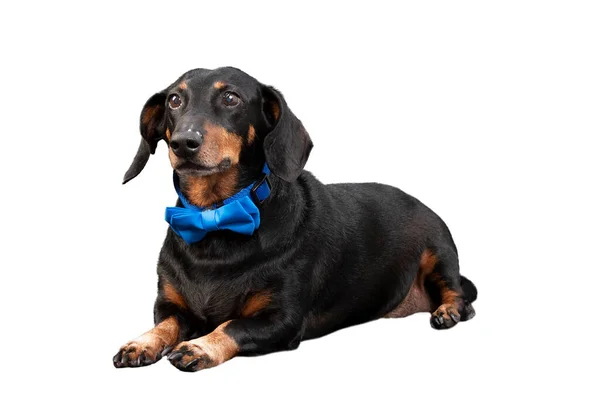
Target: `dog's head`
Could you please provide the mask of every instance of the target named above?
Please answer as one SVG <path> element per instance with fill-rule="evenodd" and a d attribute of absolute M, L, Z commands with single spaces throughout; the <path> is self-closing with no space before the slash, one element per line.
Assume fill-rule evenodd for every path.
<path fill-rule="evenodd" d="M 219 185 L 218 180 L 227 180 L 229 192 L 234 188 L 245 184 L 241 179 L 252 180 L 253 173 L 259 175 L 265 161 L 275 175 L 288 182 L 296 180 L 305 165 L 312 147 L 311 139 L 299 120 L 289 109 L 282 95 L 274 88 L 264 85 L 245 73 L 235 68 L 227 67 L 214 70 L 196 69 L 186 73 L 166 89 L 151 96 L 142 109 L 140 120 L 140 130 L 142 138 L 138 151 L 124 178 L 124 184 L 137 176 L 143 169 L 160 140 L 168 142 L 171 165 L 181 179 L 188 182 L 197 181 L 213 187 Z"/>

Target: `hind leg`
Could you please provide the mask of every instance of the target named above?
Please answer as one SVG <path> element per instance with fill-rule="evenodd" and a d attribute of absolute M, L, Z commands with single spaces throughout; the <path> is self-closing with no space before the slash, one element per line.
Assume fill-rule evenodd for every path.
<path fill-rule="evenodd" d="M 461 285 L 461 277 L 459 271 L 458 257 L 456 252 L 452 249 L 449 248 L 445 249 L 438 249 L 432 257 L 435 258 L 435 266 L 432 272 L 426 277 L 426 287 L 431 298 L 434 304 L 438 306 L 432 313 L 430 321 L 432 327 L 436 329 L 447 329 L 452 327 L 459 322 L 472 318 L 474 311 L 470 303 L 465 299 Z"/>

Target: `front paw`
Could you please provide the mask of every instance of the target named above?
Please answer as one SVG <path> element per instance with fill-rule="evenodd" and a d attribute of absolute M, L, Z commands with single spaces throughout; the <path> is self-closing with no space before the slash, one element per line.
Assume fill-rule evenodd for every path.
<path fill-rule="evenodd" d="M 198 345 L 191 342 L 182 342 L 174 348 L 168 357 L 169 360 L 174 366 L 180 370 L 188 372 L 192 372 L 215 366 L 217 363 Z"/>
<path fill-rule="evenodd" d="M 161 359 L 169 350 L 159 348 L 154 345 L 140 341 L 134 340 L 121 347 L 118 353 L 113 358 L 113 363 L 116 368 L 131 367 L 140 367 L 149 365 L 154 363 Z"/>

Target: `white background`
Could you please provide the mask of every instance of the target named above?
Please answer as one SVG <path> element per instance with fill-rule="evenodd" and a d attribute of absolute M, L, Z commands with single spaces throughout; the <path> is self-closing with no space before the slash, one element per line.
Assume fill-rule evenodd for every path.
<path fill-rule="evenodd" d="M 75 4 L 4 2 L 0 9 L 2 115 L 1 176 L 1 288 L 2 400 L 26 400 L 33 397 L 66 400 L 314 400 L 521 400 L 554 397 L 558 400 L 597 400 L 599 243 L 598 150 L 600 91 L 600 14 L 593 1 L 415 2 L 386 6 L 372 0 L 361 6 L 274 2 L 258 5 L 197 1 L 189 4 L 167 2 Z M 163 220 L 164 208 L 175 201 L 166 149 L 163 143 L 142 174 L 125 187 L 119 183 L 139 144 L 138 115 L 145 100 L 190 68 L 235 65 L 263 82 L 279 88 L 316 143 L 306 168 L 324 182 L 377 181 L 395 185 L 420 199 L 443 217 L 452 231 L 461 256 L 461 271 L 479 287 L 476 318 L 449 331 L 433 331 L 425 313 L 399 320 L 380 320 L 301 344 L 299 350 L 256 358 L 237 358 L 221 366 L 193 374 L 181 373 L 165 361 L 145 368 L 114 370 L 111 359 L 122 344 L 150 328 L 156 287 L 155 262 L 168 225 Z"/>

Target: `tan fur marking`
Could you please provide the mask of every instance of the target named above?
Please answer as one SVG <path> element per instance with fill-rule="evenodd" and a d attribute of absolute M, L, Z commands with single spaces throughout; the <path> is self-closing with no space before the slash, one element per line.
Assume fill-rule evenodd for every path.
<path fill-rule="evenodd" d="M 267 307 L 271 300 L 272 294 L 269 292 L 265 291 L 254 294 L 248 298 L 241 312 L 241 317 L 249 317 L 253 316 L 262 310 Z"/>
<path fill-rule="evenodd" d="M 201 147 L 196 161 L 207 167 L 217 167 L 224 159 L 229 159 L 231 166 L 236 166 L 239 162 L 240 154 L 243 144 L 243 138 L 234 133 L 227 131 L 224 127 L 216 125 L 212 123 L 205 123 L 203 139 Z M 169 157 L 173 168 L 176 168 L 178 164 L 178 158 L 170 151 Z"/>
<path fill-rule="evenodd" d="M 453 305 L 457 304 L 457 300 L 460 296 L 461 295 L 457 292 L 444 287 L 441 294 L 442 298 L 442 304 L 449 304 Z"/>
<path fill-rule="evenodd" d="M 198 156 L 201 163 L 207 166 L 216 166 L 226 158 L 229 158 L 232 166 L 236 165 L 239 161 L 240 154 L 242 147 L 242 138 L 234 133 L 227 131 L 224 127 L 208 122 L 204 124 L 204 133 L 203 142 Z"/>
<path fill-rule="evenodd" d="M 459 309 L 461 298 L 460 293 L 450 289 L 439 273 L 433 273 L 427 278 L 436 284 L 439 289 L 441 298 L 441 304 L 432 314 L 433 317 L 441 316 L 447 321 L 452 320 L 451 315 L 453 315 L 460 318 Z"/>
<path fill-rule="evenodd" d="M 239 350 L 238 344 L 228 335 L 223 330 L 230 324 L 231 320 L 230 320 L 222 324 L 209 334 L 196 340 L 197 344 L 203 348 L 208 353 L 211 358 L 219 364 L 234 357 Z"/>
<path fill-rule="evenodd" d="M 218 81 L 213 84 L 213 87 L 217 89 L 221 89 L 225 87 L 225 83 L 222 82 L 222 81 Z"/>
<path fill-rule="evenodd" d="M 278 104 L 274 102 L 272 104 L 272 111 L 276 121 L 279 120 L 280 113 L 280 109 Z"/>
<path fill-rule="evenodd" d="M 440 291 L 441 299 L 441 304 L 457 304 L 460 294 L 457 292 L 448 288 L 445 282 L 442 278 L 439 273 L 434 273 L 429 275 L 428 279 L 432 281 L 436 284 Z"/>
<path fill-rule="evenodd" d="M 438 261 L 437 257 L 433 253 L 431 250 L 427 249 L 421 255 L 418 279 L 423 283 L 426 277 L 432 273 Z"/>
<path fill-rule="evenodd" d="M 248 144 L 250 144 L 250 145 L 254 142 L 256 135 L 256 133 L 253 125 L 249 125 L 248 136 Z"/>
<path fill-rule="evenodd" d="M 167 128 L 165 133 L 167 138 L 167 140 L 171 141 L 170 140 L 171 136 L 171 132 L 170 132 L 169 128 Z"/>
<path fill-rule="evenodd" d="M 121 351 L 126 355 L 129 362 L 135 361 L 142 353 L 151 360 L 155 361 L 159 359 L 160 353 L 166 348 L 177 344 L 180 328 L 179 324 L 175 317 L 171 316 L 159 323 L 152 329 L 130 342 L 121 347 Z M 126 363 L 124 366 L 130 365 Z"/>
<path fill-rule="evenodd" d="M 183 90 L 187 89 L 188 86 L 186 82 L 184 81 L 180 83 L 178 87 Z"/>
<path fill-rule="evenodd" d="M 398 318 L 407 316 L 419 312 L 429 312 L 433 311 L 434 307 L 424 287 L 425 280 L 433 271 L 438 260 L 431 250 L 427 249 L 421 254 L 419 268 L 415 280 L 411 286 L 407 295 L 401 303 L 390 312 L 383 317 L 388 318 Z"/>
<path fill-rule="evenodd" d="M 169 151 L 168 154 L 170 162 L 173 168 L 174 169 L 175 169 L 179 162 L 179 160 L 177 156 L 174 153 L 171 147 L 169 147 Z"/>
<path fill-rule="evenodd" d="M 205 166 L 218 166 L 224 159 L 229 159 L 231 167 L 224 171 L 204 176 L 197 176 L 181 177 L 181 187 L 183 192 L 192 204 L 202 207 L 206 207 L 219 202 L 233 195 L 237 191 L 238 177 L 238 170 L 234 167 L 238 164 L 243 141 L 241 137 L 228 131 L 223 127 L 207 122 L 204 126 L 204 138 L 198 156 L 198 161 Z M 180 161 L 171 149 L 168 154 L 172 165 L 174 169 Z"/>
<path fill-rule="evenodd" d="M 191 177 L 185 178 L 185 184 L 182 184 L 183 192 L 191 203 L 197 206 L 206 207 L 219 202 L 234 195 L 237 190 L 237 181 L 238 173 L 236 168 L 231 168 L 223 172 L 213 174 L 208 176 L 196 177 Z"/>
<path fill-rule="evenodd" d="M 160 105 L 156 105 L 154 106 L 150 106 L 146 108 L 143 112 L 142 119 L 143 124 L 147 125 L 148 124 L 149 124 L 156 114 L 161 108 L 161 106 Z"/>
<path fill-rule="evenodd" d="M 441 316 L 446 320 L 452 320 L 451 315 L 451 314 L 457 317 L 460 317 L 460 313 L 459 313 L 457 305 L 453 304 L 442 304 L 431 314 L 434 316 Z"/>
<path fill-rule="evenodd" d="M 163 288 L 163 293 L 166 300 L 174 304 L 183 309 L 187 309 L 187 305 L 182 295 L 175 289 L 171 283 L 165 281 Z"/>
<path fill-rule="evenodd" d="M 202 369 L 218 365 L 234 357 L 239 351 L 239 345 L 228 335 L 223 330 L 231 323 L 231 319 L 219 326 L 212 332 L 205 336 L 178 344 L 174 349 L 173 353 L 183 348 L 193 353 L 186 353 L 180 359 L 186 364 L 196 359 L 201 359 L 201 363 L 198 363 L 197 369 Z"/>
<path fill-rule="evenodd" d="M 177 343 L 180 328 L 177 319 L 172 316 L 157 324 L 153 329 L 148 332 L 154 335 L 158 339 L 166 346 L 171 346 Z"/>
<path fill-rule="evenodd" d="M 164 110 L 163 106 L 159 105 L 153 105 L 145 108 L 142 113 L 142 123 L 141 132 L 142 136 L 148 140 L 153 136 L 157 127 L 158 122 L 156 118 L 158 114 L 162 113 Z"/>

